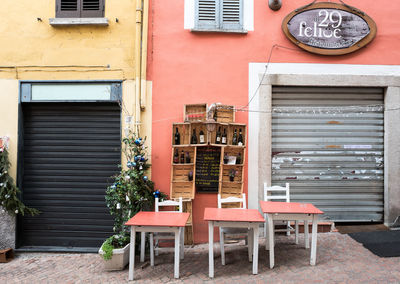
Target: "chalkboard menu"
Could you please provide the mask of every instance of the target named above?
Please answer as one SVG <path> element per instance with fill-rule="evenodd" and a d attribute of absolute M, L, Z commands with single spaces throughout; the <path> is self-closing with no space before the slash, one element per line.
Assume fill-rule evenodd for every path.
<path fill-rule="evenodd" d="M 195 183 L 197 192 L 218 192 L 219 182 L 220 163 L 221 153 L 221 147 L 208 147 L 198 147 L 197 150 L 196 162 Z"/>

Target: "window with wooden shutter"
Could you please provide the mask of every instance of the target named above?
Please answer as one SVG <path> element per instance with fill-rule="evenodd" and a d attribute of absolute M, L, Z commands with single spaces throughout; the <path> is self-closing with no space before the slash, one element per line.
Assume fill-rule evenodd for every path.
<path fill-rule="evenodd" d="M 196 0 L 195 10 L 195 28 L 201 30 L 215 30 L 228 31 L 243 30 L 243 11 L 242 0 Z"/>
<path fill-rule="evenodd" d="M 105 0 L 56 0 L 56 18 L 87 18 L 104 17 L 104 10 Z"/>

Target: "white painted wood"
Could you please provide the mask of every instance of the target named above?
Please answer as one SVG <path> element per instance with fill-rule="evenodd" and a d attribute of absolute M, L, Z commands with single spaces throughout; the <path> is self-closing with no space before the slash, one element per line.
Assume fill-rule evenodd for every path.
<path fill-rule="evenodd" d="M 225 257 L 224 242 L 225 244 L 223 229 L 221 226 L 219 229 L 220 238 L 220 242 L 221 258 L 221 264 L 224 265 L 225 265 Z"/>
<path fill-rule="evenodd" d="M 252 231 L 253 233 L 253 239 L 252 237 L 253 245 L 253 274 L 258 274 L 258 250 L 259 244 L 258 246 L 259 240 L 259 226 L 257 225 L 258 226 L 254 226 Z"/>
<path fill-rule="evenodd" d="M 153 233 L 150 233 L 150 265 L 153 266 L 154 266 L 154 242 Z"/>
<path fill-rule="evenodd" d="M 140 258 L 140 262 L 144 262 L 145 256 L 145 232 L 141 232 L 141 245 Z"/>
<path fill-rule="evenodd" d="M 179 270 L 180 252 L 179 254 L 180 246 L 180 236 L 181 236 L 180 232 L 180 228 L 176 228 L 175 232 L 175 245 L 174 262 L 174 276 L 177 280 L 179 277 Z"/>
<path fill-rule="evenodd" d="M 49 18 L 49 24 L 53 26 L 63 26 L 84 25 L 88 25 L 103 26 L 107 26 L 109 25 L 108 20 L 108 18 Z"/>
<path fill-rule="evenodd" d="M 131 243 L 130 247 L 129 266 L 129 276 L 128 278 L 130 281 L 134 279 L 134 268 L 135 250 L 135 236 L 136 232 L 135 230 L 135 226 L 131 226 L 131 230 L 130 243 Z"/>
<path fill-rule="evenodd" d="M 184 258 L 184 227 L 180 227 L 179 229 L 180 239 L 180 259 L 183 260 Z"/>
<path fill-rule="evenodd" d="M 274 266 L 274 229 L 273 220 L 271 216 L 271 214 L 267 214 L 268 224 L 268 240 L 269 252 L 270 268 L 272 269 Z"/>
<path fill-rule="evenodd" d="M 209 237 L 209 276 L 210 278 L 214 278 L 214 264 L 213 245 L 213 240 L 214 226 L 213 221 L 209 221 L 208 223 Z"/>
<path fill-rule="evenodd" d="M 295 243 L 298 244 L 299 244 L 299 223 L 297 219 L 295 222 Z"/>
<path fill-rule="evenodd" d="M 310 246 L 309 245 L 309 225 L 308 220 L 305 220 L 304 223 L 304 227 L 305 243 L 305 247 L 307 250 Z"/>
<path fill-rule="evenodd" d="M 248 254 L 249 262 L 252 262 L 253 260 L 253 246 L 254 240 L 253 229 L 249 229 L 251 230 L 248 230 Z"/>
<path fill-rule="evenodd" d="M 315 214 L 314 213 L 312 224 L 312 242 L 311 249 L 310 264 L 314 266 L 316 263 L 316 259 L 317 241 L 317 234 L 318 220 L 318 216 Z"/>
<path fill-rule="evenodd" d="M 136 231 L 139 232 L 169 232 L 174 233 L 177 227 L 169 227 L 151 226 L 135 226 Z"/>

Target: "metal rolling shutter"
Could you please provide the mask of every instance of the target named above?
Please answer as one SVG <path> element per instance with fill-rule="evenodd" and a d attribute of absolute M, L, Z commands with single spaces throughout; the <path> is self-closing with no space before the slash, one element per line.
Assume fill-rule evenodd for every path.
<path fill-rule="evenodd" d="M 24 127 L 24 141 L 22 189 L 25 204 L 36 208 L 43 212 L 40 216 L 32 217 L 23 217 L 20 235 L 22 246 L 71 247 L 99 247 L 104 239 L 112 234 L 113 222 L 105 203 L 105 190 L 110 181 L 110 177 L 118 172 L 118 165 L 120 161 L 120 110 L 117 104 L 105 103 L 32 103 L 23 105 Z"/>
<path fill-rule="evenodd" d="M 282 185 L 286 182 L 290 182 L 291 200 L 296 202 L 311 202 L 325 212 L 324 218 L 336 221 L 383 221 L 383 173 L 384 135 L 383 88 L 327 88 L 305 87 L 273 87 L 272 142 L 272 184 Z"/>

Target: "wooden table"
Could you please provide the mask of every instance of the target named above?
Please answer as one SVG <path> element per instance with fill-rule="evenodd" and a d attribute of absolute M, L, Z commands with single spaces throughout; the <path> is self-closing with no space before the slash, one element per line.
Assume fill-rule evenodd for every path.
<path fill-rule="evenodd" d="M 315 265 L 316 261 L 317 237 L 318 215 L 323 214 L 323 212 L 310 203 L 281 202 L 267 201 L 260 201 L 261 209 L 264 214 L 266 214 L 267 228 L 266 249 L 269 248 L 270 268 L 274 268 L 274 227 L 273 222 L 274 220 L 289 221 L 304 221 L 305 243 L 306 248 L 309 248 L 308 231 L 308 221 L 312 221 L 312 238 L 310 262 L 311 265 Z"/>
<path fill-rule="evenodd" d="M 209 277 L 214 278 L 214 257 L 213 246 L 214 226 L 222 227 L 248 228 L 252 230 L 249 233 L 249 249 L 251 252 L 251 242 L 253 245 L 252 251 L 253 259 L 253 274 L 258 274 L 258 248 L 259 228 L 259 224 L 264 222 L 264 219 L 258 210 L 254 209 L 241 209 L 209 208 L 205 208 L 204 215 L 204 220 L 208 221 L 209 233 Z"/>
<path fill-rule="evenodd" d="M 141 211 L 124 224 L 131 227 L 130 253 L 129 264 L 129 280 L 134 280 L 135 244 L 136 232 L 171 232 L 175 234 L 174 276 L 175 278 L 179 278 L 179 271 L 180 245 L 181 238 L 180 238 L 190 214 L 189 213 L 169 212 L 147 212 Z M 151 254 L 151 265 L 154 265 L 154 256 Z M 149 252 L 153 253 L 152 248 Z M 150 238 L 150 242 L 152 246 L 152 241 Z"/>

